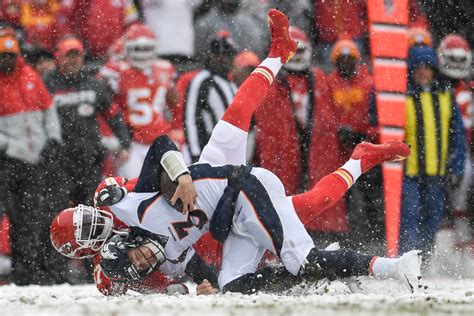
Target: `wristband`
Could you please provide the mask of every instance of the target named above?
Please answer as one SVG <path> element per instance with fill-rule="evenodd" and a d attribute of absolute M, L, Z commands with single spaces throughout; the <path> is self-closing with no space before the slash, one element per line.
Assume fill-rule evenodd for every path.
<path fill-rule="evenodd" d="M 162 166 L 172 181 L 176 181 L 179 176 L 186 173 L 190 173 L 187 167 L 183 157 L 181 153 L 177 151 L 167 151 L 162 157 L 160 162 Z"/>

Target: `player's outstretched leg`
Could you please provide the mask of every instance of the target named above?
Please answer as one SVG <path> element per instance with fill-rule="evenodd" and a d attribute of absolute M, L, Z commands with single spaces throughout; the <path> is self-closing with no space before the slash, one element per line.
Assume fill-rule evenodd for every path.
<path fill-rule="evenodd" d="M 400 281 L 404 286 L 412 292 L 414 292 L 422 288 L 420 267 L 421 263 L 420 251 L 416 250 L 408 252 L 399 258 L 388 258 L 365 255 L 351 250 L 345 249 L 330 251 L 313 248 L 308 255 L 306 259 L 308 263 L 300 270 L 300 275 L 305 279 L 315 281 L 326 277 L 330 279 L 345 278 L 353 276 L 372 275 L 379 279 L 390 278 Z"/>
<path fill-rule="evenodd" d="M 231 164 L 238 165 L 245 164 L 246 146 L 247 135 L 253 113 L 263 102 L 275 77 L 284 63 L 286 63 L 296 52 L 297 44 L 291 37 L 288 30 L 289 26 L 288 18 L 278 10 L 273 9 L 269 11 L 268 17 L 271 31 L 271 46 L 267 57 L 252 73 L 244 82 L 240 87 L 233 101 L 227 109 L 222 118 L 213 130 L 210 140 L 203 150 L 199 162 L 205 162 L 217 165 L 222 164 Z"/>
<path fill-rule="evenodd" d="M 377 165 L 385 161 L 395 161 L 407 158 L 410 153 L 410 149 L 405 143 L 398 141 L 391 141 L 386 143 L 378 145 L 365 142 L 360 143 L 355 147 L 350 160 L 346 162 L 343 166 L 331 174 L 322 178 L 310 191 L 292 197 L 292 201 L 296 211 L 301 220 L 304 224 L 314 217 L 317 216 L 340 200 L 361 174 L 365 173 Z"/>
<path fill-rule="evenodd" d="M 239 89 L 233 101 L 223 116 L 223 120 L 245 131 L 249 129 L 251 118 L 255 110 L 262 104 L 275 77 L 282 66 L 291 59 L 296 52 L 297 46 L 296 42 L 292 39 L 289 33 L 289 22 L 287 17 L 281 12 L 275 9 L 271 9 L 268 14 L 269 25 L 271 32 L 271 46 L 267 57 L 244 82 Z"/>

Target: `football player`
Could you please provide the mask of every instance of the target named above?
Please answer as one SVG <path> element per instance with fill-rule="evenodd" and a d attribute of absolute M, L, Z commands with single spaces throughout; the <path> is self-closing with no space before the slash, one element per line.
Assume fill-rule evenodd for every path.
<path fill-rule="evenodd" d="M 157 58 L 157 39 L 154 33 L 146 25 L 137 23 L 129 27 L 123 38 L 123 42 L 117 41 L 115 51 L 111 52 L 111 56 L 106 66 L 101 69 L 100 75 L 108 84 L 114 96 L 114 102 L 119 106 L 115 108 L 122 112 L 132 134 L 132 142 L 127 160 L 118 170 L 118 174 L 130 178 L 138 177 L 144 158 L 150 145 L 155 138 L 170 131 L 170 124 L 168 120 L 169 112 L 168 105 L 174 101 L 173 82 L 176 75 L 175 69 L 171 63 Z M 124 57 L 120 57 L 122 49 Z"/>
<path fill-rule="evenodd" d="M 198 284 L 207 279 L 212 284 L 216 283 L 202 259 L 194 252 L 193 245 L 207 231 L 224 244 L 221 270 L 217 282 L 220 290 L 246 293 L 261 289 L 260 276 L 255 274 L 257 266 L 266 250 L 273 252 L 281 259 L 286 272 L 299 279 L 310 280 L 372 274 L 378 277 L 391 277 L 399 280 L 412 290 L 417 289 L 420 281 L 420 259 L 418 251 L 412 251 L 399 258 L 382 258 L 360 254 L 349 250 L 322 251 L 316 248 L 297 215 L 297 209 L 313 209 L 315 214 L 336 203 L 360 175 L 383 161 L 407 158 L 409 147 L 400 142 L 391 142 L 383 145 L 359 144 L 346 164 L 320 181 L 311 191 L 295 196 L 286 196 L 280 180 L 268 170 L 244 166 L 247 133 L 253 111 L 261 104 L 277 72 L 296 52 L 296 44 L 288 34 L 288 21 L 285 15 L 273 9 L 268 13 L 273 42 L 268 56 L 242 85 L 233 102 L 217 125 L 198 162 L 187 168 L 181 155 L 167 135 L 156 138 L 148 152 L 135 188 L 106 211 L 83 205 L 62 211 L 52 223 L 51 234 L 54 247 L 64 254 L 64 247 L 56 238 L 67 228 L 75 233 L 77 246 L 67 251 L 101 251 L 102 258 L 100 265 L 106 275 L 115 280 L 139 281 L 157 269 L 169 276 L 187 274 Z M 173 205 L 177 196 L 172 196 L 176 187 L 172 182 L 177 180 L 180 187 L 191 191 L 190 181 L 195 185 L 197 200 L 188 212 L 177 212 Z M 116 234 L 111 237 L 113 218 L 117 218 L 131 228 L 128 234 Z"/>
<path fill-rule="evenodd" d="M 437 50 L 441 83 L 445 88 L 453 90 L 455 102 L 461 112 L 463 124 L 465 129 L 467 145 L 466 158 L 463 177 L 454 176 L 451 178 L 449 191 L 456 239 L 456 249 L 461 252 L 462 256 L 469 258 L 473 257 L 472 228 L 470 221 L 472 218 L 472 201 L 469 205 L 470 194 L 472 195 L 474 190 L 472 187 L 474 163 L 471 156 L 471 151 L 473 147 L 472 132 L 474 113 L 473 104 L 473 98 L 474 82 L 471 78 L 472 53 L 468 43 L 463 37 L 455 34 L 449 34 L 442 39 Z M 469 268 L 464 267 L 466 272 Z"/>

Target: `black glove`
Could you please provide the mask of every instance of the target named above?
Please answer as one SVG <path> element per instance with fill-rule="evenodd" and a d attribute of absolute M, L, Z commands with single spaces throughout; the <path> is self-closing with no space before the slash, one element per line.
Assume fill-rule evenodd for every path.
<path fill-rule="evenodd" d="M 41 163 L 44 165 L 50 165 L 59 167 L 59 162 L 61 158 L 61 151 L 62 145 L 55 139 L 48 139 L 42 151 L 40 156 L 41 158 Z"/>
<path fill-rule="evenodd" d="M 116 185 L 110 185 L 100 190 L 95 199 L 95 203 L 97 207 L 104 206 L 109 206 L 117 203 L 124 197 L 126 193 L 123 189 Z"/>
<path fill-rule="evenodd" d="M 366 134 L 355 131 L 350 127 L 343 126 L 339 128 L 338 133 L 339 142 L 344 148 L 352 150 L 356 145 L 363 141 L 367 139 L 367 135 Z"/>

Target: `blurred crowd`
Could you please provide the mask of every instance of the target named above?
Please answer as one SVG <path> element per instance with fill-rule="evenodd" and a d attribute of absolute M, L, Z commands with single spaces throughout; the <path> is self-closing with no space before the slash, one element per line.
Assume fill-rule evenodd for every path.
<path fill-rule="evenodd" d="M 255 113 L 247 157 L 249 163 L 272 170 L 282 180 L 289 195 L 304 191 L 345 162 L 358 142 L 379 142 L 379 133 L 371 67 L 366 1 L 326 0 L 213 0 L 0 0 L 0 279 L 22 285 L 85 281 L 71 271 L 91 268 L 71 260 L 67 261 L 54 252 L 49 241 L 49 223 L 60 210 L 79 204 L 92 205 L 95 188 L 105 176 L 137 177 L 149 145 L 159 135 L 168 134 L 184 154 L 189 164 L 196 161 L 214 126 L 232 100 L 239 86 L 265 56 L 268 46 L 267 10 L 276 6 L 290 17 L 291 34 L 298 42 L 298 52 L 274 82 L 266 101 Z M 405 141 L 411 146 L 412 154 L 404 164 L 399 251 L 422 249 L 428 258 L 433 254 L 436 233 L 443 229 L 451 231 L 453 250 L 472 259 L 473 247 L 472 120 L 472 4 L 468 1 L 409 1 L 408 76 Z M 345 199 L 321 215 L 301 214 L 301 219 L 318 245 L 323 246 L 332 241 L 363 250 L 374 246 L 382 255 L 385 248 L 385 219 L 381 168 L 376 168 L 360 179 L 352 188 Z"/>

